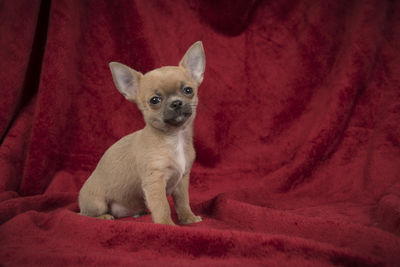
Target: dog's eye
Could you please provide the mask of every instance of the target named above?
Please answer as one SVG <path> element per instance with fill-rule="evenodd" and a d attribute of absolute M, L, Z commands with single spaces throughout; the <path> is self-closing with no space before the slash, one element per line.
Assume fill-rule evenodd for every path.
<path fill-rule="evenodd" d="M 184 87 L 182 90 L 185 95 L 191 95 L 193 93 L 193 89 L 190 87 Z"/>
<path fill-rule="evenodd" d="M 157 96 L 153 96 L 150 100 L 150 102 L 149 100 L 150 104 L 155 105 L 159 104 L 161 101 L 161 97 Z"/>

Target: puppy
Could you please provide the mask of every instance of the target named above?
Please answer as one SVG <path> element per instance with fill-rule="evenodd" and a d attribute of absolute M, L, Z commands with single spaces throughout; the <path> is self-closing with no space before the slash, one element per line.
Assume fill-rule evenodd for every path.
<path fill-rule="evenodd" d="M 151 212 L 153 223 L 174 225 L 170 213 L 170 209 L 167 196 L 172 194 L 176 211 L 181 224 L 188 224 L 202 221 L 201 217 L 194 215 L 190 208 L 188 191 L 190 170 L 195 157 L 195 152 L 192 139 L 193 131 L 193 123 L 198 102 L 198 88 L 202 81 L 205 68 L 205 56 L 202 42 L 198 41 L 189 48 L 177 67 L 173 66 L 162 67 L 143 74 L 117 62 L 110 62 L 110 66 L 114 82 L 120 93 L 129 101 L 134 102 L 142 113 L 146 124 L 144 128 L 122 138 L 109 148 L 102 157 L 94 171 L 84 184 L 79 193 L 79 201 L 80 213 L 84 215 L 106 219 L 142 215 L 146 208 Z"/>

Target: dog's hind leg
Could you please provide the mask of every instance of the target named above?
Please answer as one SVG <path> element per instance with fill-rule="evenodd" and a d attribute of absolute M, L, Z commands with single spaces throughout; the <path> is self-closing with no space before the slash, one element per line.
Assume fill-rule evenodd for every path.
<path fill-rule="evenodd" d="M 113 218 L 115 217 L 108 213 L 109 209 L 107 204 L 104 198 L 93 196 L 95 195 L 85 196 L 84 194 L 80 194 L 79 199 L 80 214 L 101 219 L 115 219 Z"/>

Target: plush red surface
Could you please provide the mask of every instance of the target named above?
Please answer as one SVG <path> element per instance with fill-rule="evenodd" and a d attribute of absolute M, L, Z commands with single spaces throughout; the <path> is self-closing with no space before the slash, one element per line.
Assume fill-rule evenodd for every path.
<path fill-rule="evenodd" d="M 0 2 L 0 134 L 2 138 L 0 149 L 0 265 L 141 265 L 241 266 L 245 265 L 302 266 L 338 265 L 351 266 L 400 266 L 400 1 L 293 1 L 201 0 L 179 1 L 39 1 L 21 0 Z M 190 45 L 198 40 L 203 40 L 207 62 L 205 77 L 199 93 L 200 102 L 195 125 L 197 160 L 192 170 L 190 191 L 192 209 L 203 218 L 203 222 L 193 225 L 174 227 L 153 224 L 149 215 L 136 219 L 130 218 L 108 221 L 78 215 L 77 197 L 79 189 L 107 148 L 123 136 L 143 127 L 141 114 L 134 105 L 126 101 L 113 85 L 107 62 L 119 61 L 143 72 L 165 65 L 176 65 Z"/>

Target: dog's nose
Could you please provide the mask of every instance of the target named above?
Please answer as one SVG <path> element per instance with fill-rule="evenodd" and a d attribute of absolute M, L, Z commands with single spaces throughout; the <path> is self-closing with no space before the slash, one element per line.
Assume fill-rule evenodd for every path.
<path fill-rule="evenodd" d="M 181 108 L 181 107 L 183 104 L 181 100 L 177 100 L 173 101 L 170 105 L 170 108 L 174 110 L 178 110 L 177 109 Z"/>

